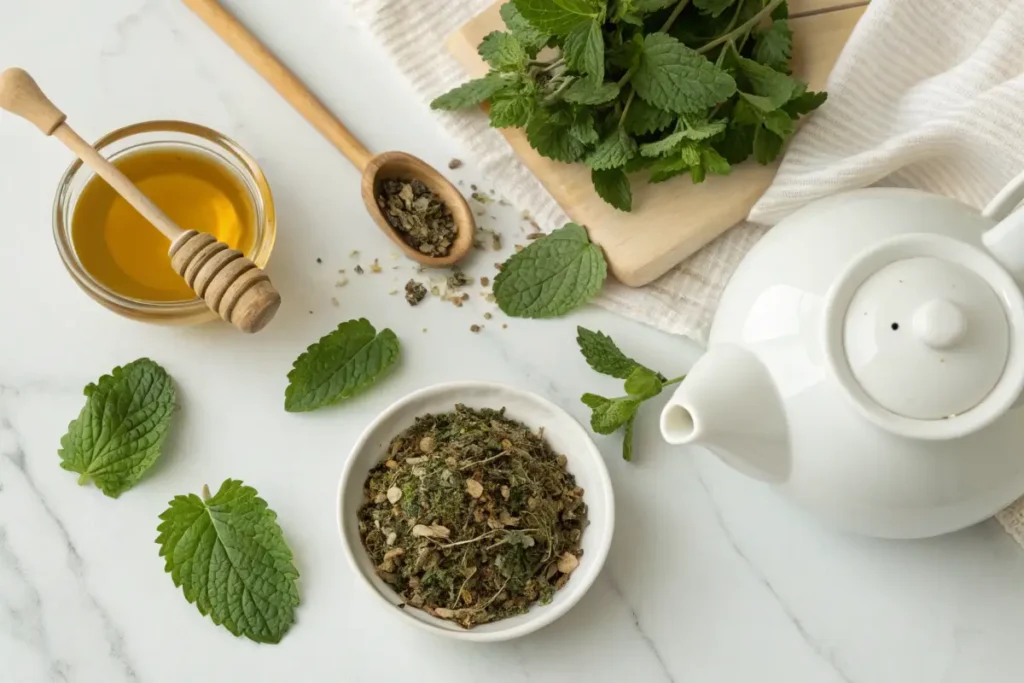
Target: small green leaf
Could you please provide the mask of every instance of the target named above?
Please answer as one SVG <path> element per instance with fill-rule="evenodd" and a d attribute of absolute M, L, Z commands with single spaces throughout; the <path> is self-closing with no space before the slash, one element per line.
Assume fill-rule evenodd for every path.
<path fill-rule="evenodd" d="M 599 405 L 592 406 L 591 427 L 596 433 L 606 435 L 613 433 L 634 417 L 641 402 L 637 399 L 626 397 L 607 399 Z"/>
<path fill-rule="evenodd" d="M 590 393 L 585 393 L 581 398 L 582 402 L 589 407 L 596 408 L 606 403 L 609 399 Z"/>
<path fill-rule="evenodd" d="M 478 48 L 479 54 L 494 70 L 516 72 L 524 70 L 528 56 L 520 41 L 509 33 L 494 31 L 484 37 Z"/>
<path fill-rule="evenodd" d="M 784 105 L 782 109 L 792 117 L 795 118 L 809 113 L 815 110 L 823 104 L 827 99 L 827 93 L 823 92 L 814 92 L 806 91 Z"/>
<path fill-rule="evenodd" d="M 759 112 L 770 112 L 776 110 L 780 105 L 776 104 L 771 98 L 744 92 L 740 92 L 740 101 L 738 102 L 733 114 L 735 120 L 740 123 L 747 124 L 755 124 L 760 123 L 761 119 Z"/>
<path fill-rule="evenodd" d="M 612 82 L 596 83 L 590 79 L 578 79 L 565 92 L 563 96 L 567 102 L 585 105 L 599 105 L 613 101 L 619 96 L 620 90 L 617 84 Z"/>
<path fill-rule="evenodd" d="M 664 33 L 653 33 L 646 36 L 639 67 L 634 76 L 632 83 L 639 96 L 656 107 L 680 114 L 699 113 L 731 97 L 736 92 L 736 83 L 732 77 L 703 56 L 674 38 Z"/>
<path fill-rule="evenodd" d="M 567 35 L 562 46 L 562 51 L 569 69 L 589 76 L 591 81 L 596 84 L 601 84 L 604 80 L 605 46 L 600 23 L 595 20 L 580 24 Z"/>
<path fill-rule="evenodd" d="M 582 327 L 577 326 L 577 342 L 582 354 L 591 368 L 600 373 L 621 379 L 627 379 L 635 369 L 644 367 L 639 363 L 623 354 L 611 338 L 599 331 L 595 332 Z"/>
<path fill-rule="evenodd" d="M 84 390 L 87 400 L 78 417 L 69 424 L 68 431 L 61 439 L 59 453 L 61 468 L 80 474 L 79 483 L 84 484 L 91 479 L 105 495 L 115 498 L 135 485 L 159 457 L 168 432 L 175 403 L 175 390 L 170 377 L 160 365 L 146 358 L 141 358 L 100 377 L 97 383 L 88 385 Z"/>
<path fill-rule="evenodd" d="M 616 128 L 609 136 L 599 143 L 597 147 L 586 157 L 585 162 L 592 170 L 605 170 L 623 167 L 631 159 L 637 154 L 637 145 L 635 141 L 623 128 Z"/>
<path fill-rule="evenodd" d="M 493 96 L 491 100 L 489 112 L 491 125 L 496 128 L 515 127 L 521 127 L 526 126 L 535 107 L 535 101 L 532 93 L 521 89 L 506 88 Z"/>
<path fill-rule="evenodd" d="M 592 179 L 596 192 L 602 199 L 613 207 L 621 211 L 628 212 L 632 210 L 632 194 L 631 187 L 628 177 L 622 168 L 604 170 L 592 170 Z"/>
<path fill-rule="evenodd" d="M 785 140 L 794 132 L 794 123 L 787 113 L 781 110 L 769 112 L 764 115 L 764 126 L 769 130 Z"/>
<path fill-rule="evenodd" d="M 690 171 L 690 164 L 678 156 L 671 156 L 657 159 L 651 166 L 651 175 L 648 182 L 655 183 L 663 182 L 682 174 Z"/>
<path fill-rule="evenodd" d="M 637 12 L 648 13 L 655 12 L 669 7 L 677 2 L 679 0 L 635 0 L 635 7 Z"/>
<path fill-rule="evenodd" d="M 623 439 L 623 459 L 628 462 L 632 461 L 633 453 L 634 426 L 635 422 L 635 414 L 626 422 Z"/>
<path fill-rule="evenodd" d="M 730 164 L 735 165 L 745 161 L 753 152 L 755 134 L 758 127 L 751 125 L 740 125 L 735 121 L 727 127 L 725 138 L 714 144 L 717 150 Z"/>
<path fill-rule="evenodd" d="M 216 494 L 210 498 L 204 486 L 204 500 L 194 494 L 176 496 L 161 515 L 156 542 L 160 545 L 159 555 L 165 558 L 165 571 L 170 573 L 175 586 L 182 588 L 186 599 L 218 625 L 222 625 L 236 636 L 244 636 L 259 643 L 278 643 L 294 622 L 294 611 L 299 602 L 296 581 L 299 575 L 275 514 L 253 488 L 231 479 L 224 481 Z"/>
<path fill-rule="evenodd" d="M 768 164 L 775 160 L 781 152 L 784 140 L 774 133 L 762 127 L 757 129 L 754 137 L 753 146 L 753 153 L 756 160 L 762 164 Z"/>
<path fill-rule="evenodd" d="M 735 4 L 737 0 L 693 0 L 693 5 L 705 13 L 713 17 L 717 17 L 730 7 Z"/>
<path fill-rule="evenodd" d="M 570 127 L 570 134 L 581 143 L 585 145 L 591 145 L 596 144 L 599 140 L 599 136 L 597 132 L 592 114 L 586 110 L 577 113 Z"/>
<path fill-rule="evenodd" d="M 500 7 L 500 14 L 507 28 L 526 50 L 530 57 L 534 57 L 541 48 L 545 46 L 550 37 L 550 33 L 540 31 L 529 23 L 518 10 L 513 2 L 509 1 Z"/>
<path fill-rule="evenodd" d="M 603 21 L 607 0 L 514 0 L 515 5 L 522 16 L 533 26 L 540 30 L 563 36 L 567 35 L 583 21 L 594 20 Z"/>
<path fill-rule="evenodd" d="M 714 149 L 705 147 L 701 149 L 701 154 L 702 164 L 708 172 L 718 175 L 728 175 L 731 171 L 731 166 L 727 160 Z"/>
<path fill-rule="evenodd" d="M 676 119 L 676 115 L 654 107 L 641 99 L 635 99 L 626 115 L 624 126 L 629 133 L 636 135 L 644 135 L 667 129 Z"/>
<path fill-rule="evenodd" d="M 489 99 L 493 95 L 507 85 L 506 81 L 497 74 L 492 73 L 484 77 L 470 81 L 436 98 L 431 104 L 431 109 L 442 110 L 456 110 L 478 105 Z"/>
<path fill-rule="evenodd" d="M 396 363 L 399 352 L 399 340 L 389 328 L 378 333 L 367 319 L 359 319 L 342 323 L 333 331 L 319 340 L 298 357 L 288 375 L 289 384 L 285 393 L 285 409 L 290 412 L 310 411 L 347 399 L 373 384 Z"/>
<path fill-rule="evenodd" d="M 573 119 L 569 113 L 562 111 L 550 111 L 542 109 L 538 109 L 531 118 L 526 129 L 527 138 L 533 148 L 543 156 L 559 161 L 570 163 L 577 161 L 583 157 L 586 152 L 586 145 L 571 134 Z"/>
<path fill-rule="evenodd" d="M 660 378 L 654 371 L 641 366 L 635 367 L 625 381 L 624 387 L 627 394 L 631 397 L 642 401 L 654 397 L 661 393 L 662 389 L 662 383 Z"/>
<path fill-rule="evenodd" d="M 777 109 L 793 98 L 799 95 L 804 86 L 796 79 L 750 59 L 741 58 L 737 60 L 743 74 L 752 87 L 754 94 L 768 98 L 773 105 L 772 109 Z"/>
<path fill-rule="evenodd" d="M 779 71 L 788 71 L 792 47 L 792 32 L 786 19 L 777 19 L 770 24 L 768 28 L 757 32 L 754 50 L 754 59 L 759 62 Z"/>
<path fill-rule="evenodd" d="M 714 137 L 725 130 L 726 126 L 725 121 L 702 121 L 692 125 L 681 122 L 681 128 L 674 133 L 660 140 L 642 145 L 639 150 L 642 155 L 650 157 L 664 156 L 674 151 L 685 141 L 700 141 Z"/>
<path fill-rule="evenodd" d="M 571 223 L 533 242 L 522 251 L 509 258 L 503 265 L 493 284 L 493 293 L 501 310 L 514 317 L 543 318 L 562 315 L 586 303 L 600 290 L 607 273 L 607 266 L 601 249 L 590 242 L 585 229 L 577 224 Z"/>

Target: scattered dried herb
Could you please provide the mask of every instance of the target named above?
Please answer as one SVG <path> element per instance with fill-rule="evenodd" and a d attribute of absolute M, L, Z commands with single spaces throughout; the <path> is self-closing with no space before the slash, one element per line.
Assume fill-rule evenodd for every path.
<path fill-rule="evenodd" d="M 323 263 L 322 258 L 318 257 L 316 259 L 317 264 L 321 264 Z"/>
<path fill-rule="evenodd" d="M 411 247 L 426 255 L 437 257 L 445 256 L 449 254 L 456 235 L 456 229 L 452 213 L 442 200 L 423 183 L 417 180 L 409 181 L 390 179 L 382 182 L 377 197 L 377 203 L 389 223 Z"/>
<path fill-rule="evenodd" d="M 425 297 L 427 293 L 427 289 L 423 284 L 412 279 L 410 279 L 405 286 L 405 297 L 410 306 L 417 306 Z"/>
<path fill-rule="evenodd" d="M 449 161 L 448 166 L 449 169 L 454 170 L 459 168 L 463 166 L 463 162 L 458 158 L 454 158 Z"/>
<path fill-rule="evenodd" d="M 470 326 L 470 331 L 474 333 L 478 333 L 480 332 L 482 328 L 479 324 L 474 324 Z"/>
<path fill-rule="evenodd" d="M 470 279 L 461 271 L 456 269 L 447 278 L 446 283 L 449 290 L 454 290 L 464 286 L 470 283 Z"/>
<path fill-rule="evenodd" d="M 359 275 L 364 274 L 365 270 L 361 267 L 362 266 L 357 264 L 354 269 L 354 272 Z"/>
<path fill-rule="evenodd" d="M 490 197 L 480 192 L 473 192 L 470 197 L 475 201 L 481 204 L 487 205 L 493 201 Z"/>
<path fill-rule="evenodd" d="M 407 604 L 467 628 L 524 613 L 535 603 L 547 604 L 579 565 L 581 536 L 588 520 L 582 491 L 566 468 L 566 457 L 554 452 L 540 434 L 504 416 L 504 410 L 474 409 L 458 404 L 453 412 L 420 417 L 388 445 L 387 460 L 372 469 L 365 485 L 366 502 L 358 512 L 360 536 L 379 576 L 396 590 Z"/>

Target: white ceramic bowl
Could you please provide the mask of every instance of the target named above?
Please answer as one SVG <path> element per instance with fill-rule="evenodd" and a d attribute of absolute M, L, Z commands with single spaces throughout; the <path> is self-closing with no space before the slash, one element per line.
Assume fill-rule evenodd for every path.
<path fill-rule="evenodd" d="M 610 547 L 614 525 L 614 498 L 609 475 L 599 451 L 584 428 L 566 412 L 549 401 L 531 393 L 503 385 L 480 382 L 459 382 L 432 386 L 412 393 L 389 407 L 368 426 L 355 445 L 343 469 L 338 491 L 337 516 L 340 535 L 347 557 L 359 576 L 387 606 L 387 610 L 405 621 L 435 633 L 467 641 L 490 642 L 512 639 L 532 632 L 552 622 L 571 608 L 592 585 L 603 565 Z M 397 607 L 402 601 L 396 592 L 377 576 L 359 536 L 357 513 L 363 501 L 363 488 L 369 471 L 383 459 L 389 442 L 422 414 L 451 412 L 457 402 L 475 408 L 506 408 L 506 415 L 536 430 L 543 427 L 545 438 L 555 451 L 568 457 L 567 467 L 583 490 L 589 521 L 581 540 L 583 552 L 579 566 L 548 606 L 535 605 L 525 614 L 466 630 L 451 622 L 436 618 L 419 609 Z"/>

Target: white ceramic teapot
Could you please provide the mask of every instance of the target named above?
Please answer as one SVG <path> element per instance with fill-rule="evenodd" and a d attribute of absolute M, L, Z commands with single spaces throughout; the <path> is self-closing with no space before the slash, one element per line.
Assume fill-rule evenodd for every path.
<path fill-rule="evenodd" d="M 662 413 L 660 430 L 669 443 L 702 445 L 739 470 L 776 485 L 784 495 L 835 524 L 868 535 L 899 538 L 926 537 L 956 530 L 987 518 L 1024 493 L 1024 415 L 1015 405 L 1024 383 L 1024 210 L 1010 214 L 1024 197 L 1024 173 L 1000 193 L 982 213 L 952 199 L 906 189 L 875 188 L 849 192 L 809 205 L 778 224 L 754 247 L 728 283 L 712 328 L 708 352 L 698 361 Z"/>

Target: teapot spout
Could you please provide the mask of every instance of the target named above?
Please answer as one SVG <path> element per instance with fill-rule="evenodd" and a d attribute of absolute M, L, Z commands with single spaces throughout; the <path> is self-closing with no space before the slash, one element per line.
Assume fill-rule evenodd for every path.
<path fill-rule="evenodd" d="M 790 468 L 790 453 L 786 418 L 773 380 L 761 361 L 752 353 L 733 345 L 724 344 L 715 346 L 699 359 L 662 412 L 660 426 L 663 437 L 668 443 L 676 445 L 690 444 L 706 448 L 735 469 L 759 479 L 773 483 L 781 483 L 788 479 Z"/>

